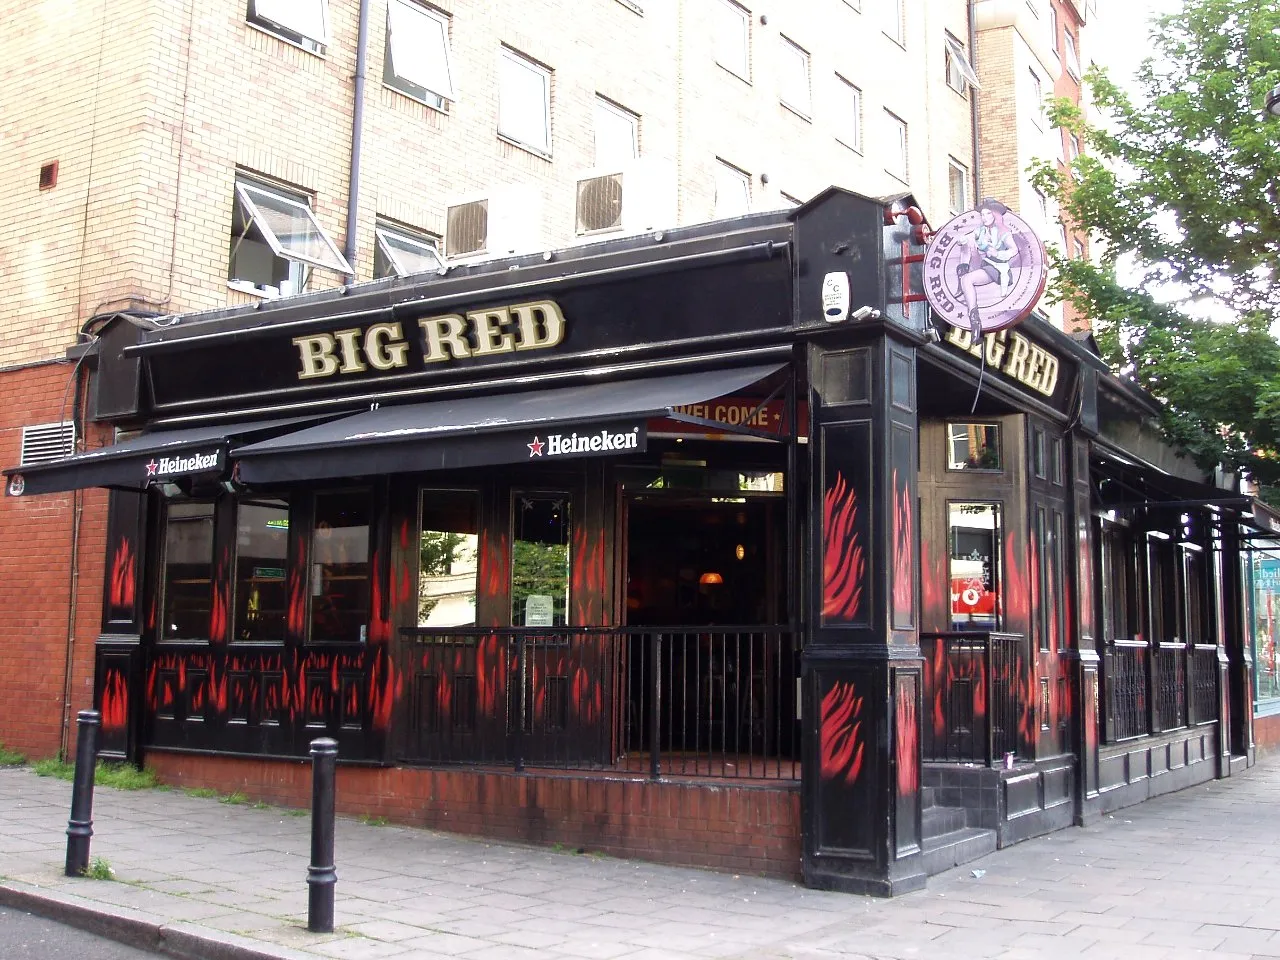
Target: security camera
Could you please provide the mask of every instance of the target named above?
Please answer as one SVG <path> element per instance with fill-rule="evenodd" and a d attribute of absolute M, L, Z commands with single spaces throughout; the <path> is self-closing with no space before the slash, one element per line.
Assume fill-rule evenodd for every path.
<path fill-rule="evenodd" d="M 852 312 L 851 317 L 854 321 L 859 322 L 870 320 L 875 320 L 881 318 L 881 311 L 869 305 L 865 305 L 858 308 Z"/>

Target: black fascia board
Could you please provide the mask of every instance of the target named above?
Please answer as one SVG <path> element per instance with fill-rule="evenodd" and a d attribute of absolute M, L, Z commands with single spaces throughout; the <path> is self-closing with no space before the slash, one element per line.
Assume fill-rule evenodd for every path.
<path fill-rule="evenodd" d="M 785 210 L 602 242 L 513 257 L 490 259 L 474 263 L 450 263 L 446 276 L 430 274 L 381 279 L 280 299 L 187 315 L 169 327 L 144 333 L 141 343 L 124 351 L 130 357 L 195 348 L 198 343 L 261 331 L 267 333 L 289 323 L 325 326 L 341 321 L 362 322 L 428 301 L 441 304 L 477 305 L 500 289 L 514 285 L 565 284 L 582 275 L 582 282 L 607 282 L 609 271 L 625 272 L 648 264 L 659 270 L 666 264 L 677 265 L 681 258 L 743 251 L 746 255 L 752 247 L 773 244 L 779 254 L 792 239 L 793 225 Z"/>

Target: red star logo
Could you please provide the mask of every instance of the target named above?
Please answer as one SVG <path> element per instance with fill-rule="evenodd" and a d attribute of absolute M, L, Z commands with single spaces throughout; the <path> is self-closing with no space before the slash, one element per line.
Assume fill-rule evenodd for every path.
<path fill-rule="evenodd" d="M 158 468 L 158 462 L 153 458 L 146 466 L 148 476 L 155 476 Z"/>
<path fill-rule="evenodd" d="M 534 441 L 527 445 L 530 451 L 530 458 L 537 456 L 542 456 L 545 443 L 535 436 Z"/>

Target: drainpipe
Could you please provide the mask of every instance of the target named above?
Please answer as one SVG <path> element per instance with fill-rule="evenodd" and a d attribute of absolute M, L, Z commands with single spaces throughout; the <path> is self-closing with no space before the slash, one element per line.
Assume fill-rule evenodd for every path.
<path fill-rule="evenodd" d="M 981 155 L 979 121 L 978 88 L 970 88 L 970 105 L 973 148 L 974 184 L 974 197 L 975 205 L 982 197 Z M 968 0 L 968 23 L 970 62 L 976 74 L 978 67 L 976 14 L 975 5 L 976 0 Z"/>
<path fill-rule="evenodd" d="M 355 282 L 356 244 L 358 217 L 360 171 L 362 151 L 363 109 L 365 97 L 366 54 L 370 0 L 360 0 L 356 68 L 354 79 L 354 102 L 353 106 L 351 151 L 349 169 L 349 192 L 344 255 L 352 268 L 351 280 Z"/>

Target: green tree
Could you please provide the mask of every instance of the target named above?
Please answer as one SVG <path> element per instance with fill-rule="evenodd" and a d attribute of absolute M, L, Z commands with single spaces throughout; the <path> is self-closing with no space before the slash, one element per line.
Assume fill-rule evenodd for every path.
<path fill-rule="evenodd" d="M 1138 70 L 1138 94 L 1131 98 L 1101 70 L 1092 67 L 1086 74 L 1087 90 L 1104 122 L 1093 126 L 1080 108 L 1060 99 L 1051 106 L 1052 121 L 1084 139 L 1088 147 L 1065 176 L 1045 161 L 1033 164 L 1033 181 L 1058 200 L 1064 218 L 1101 239 L 1104 252 L 1098 263 L 1068 259 L 1066 251 L 1050 253 L 1058 271 L 1052 297 L 1071 301 L 1091 318 L 1103 355 L 1118 373 L 1130 375 L 1165 404 L 1163 427 L 1169 439 L 1189 450 L 1205 468 L 1219 462 L 1249 471 L 1264 488 L 1280 484 L 1280 313 L 1280 120 L 1263 113 L 1264 94 L 1280 81 L 1280 6 L 1270 0 L 1183 0 L 1182 10 L 1154 21 L 1150 56 Z"/>

